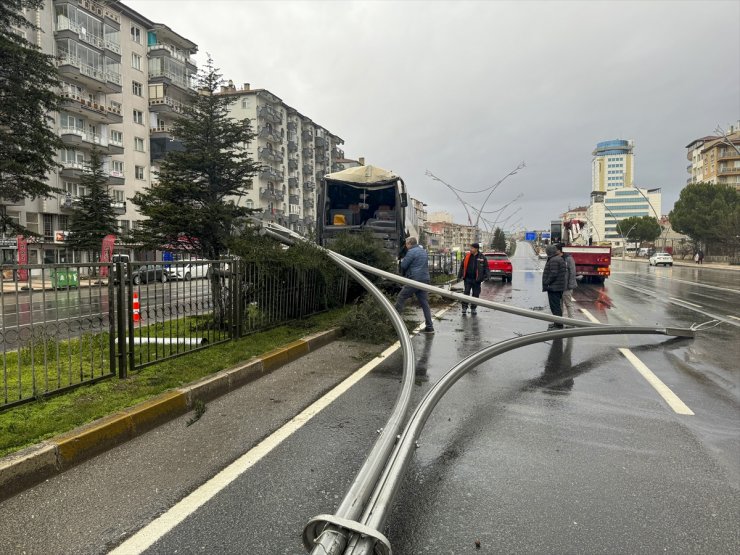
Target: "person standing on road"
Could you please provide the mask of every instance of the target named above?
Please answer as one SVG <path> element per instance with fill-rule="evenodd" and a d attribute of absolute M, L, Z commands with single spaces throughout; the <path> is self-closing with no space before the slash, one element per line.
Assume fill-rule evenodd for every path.
<path fill-rule="evenodd" d="M 703 250 L 700 249 L 697 254 L 698 256 L 698 264 L 702 265 L 703 263 L 704 255 Z"/>
<path fill-rule="evenodd" d="M 542 290 L 547 292 L 550 309 L 553 315 L 558 316 L 562 316 L 562 300 L 563 292 L 566 287 L 566 280 L 567 276 L 566 263 L 555 245 L 550 245 L 546 248 L 547 260 L 544 268 L 542 280 Z M 564 325 L 552 323 L 548 327 L 548 329 L 562 329 Z"/>
<path fill-rule="evenodd" d="M 405 240 L 406 253 L 400 263 L 401 276 L 426 284 L 430 284 L 430 276 L 428 266 L 428 256 L 426 251 L 419 245 L 415 237 L 410 237 Z M 408 285 L 404 285 L 399 293 L 395 305 L 396 312 L 402 313 L 406 302 L 409 298 L 415 295 L 422 309 L 425 320 L 425 327 L 422 331 L 425 333 L 434 333 L 434 329 L 431 311 L 429 304 L 427 291 Z"/>
<path fill-rule="evenodd" d="M 481 283 L 489 277 L 490 273 L 487 259 L 480 251 L 480 244 L 476 242 L 471 244 L 470 251 L 466 254 L 458 271 L 457 277 L 464 280 L 464 295 L 471 295 L 475 298 L 479 298 L 481 289 Z M 468 307 L 468 303 L 462 302 L 462 313 L 466 315 Z M 471 307 L 471 314 L 477 314 L 477 306 L 473 304 Z"/>
<path fill-rule="evenodd" d="M 563 293 L 562 302 L 562 307 L 569 318 L 573 318 L 574 310 L 574 305 L 573 290 L 577 287 L 575 259 L 568 253 L 563 252 L 564 245 L 561 243 L 557 245 L 558 249 L 566 264 L 566 287 Z M 564 312 L 561 309 L 561 314 Z"/>

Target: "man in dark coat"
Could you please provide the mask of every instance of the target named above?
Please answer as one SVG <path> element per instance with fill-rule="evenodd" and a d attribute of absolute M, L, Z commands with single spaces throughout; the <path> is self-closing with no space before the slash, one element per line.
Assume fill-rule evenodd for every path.
<path fill-rule="evenodd" d="M 419 245 L 416 237 L 408 237 L 405 242 L 405 246 L 407 250 L 400 263 L 400 269 L 403 276 L 425 284 L 430 284 L 430 276 L 428 266 L 428 256 L 425 250 Z M 395 305 L 397 312 L 402 313 L 406 302 L 410 297 L 416 295 L 418 301 L 422 309 L 425 320 L 425 328 L 421 331 L 424 333 L 434 333 L 433 321 L 428 299 L 428 292 L 409 285 L 404 285 L 398 295 Z"/>
<path fill-rule="evenodd" d="M 471 244 L 470 250 L 465 256 L 458 272 L 458 279 L 464 279 L 464 295 L 471 295 L 475 298 L 479 298 L 481 289 L 481 283 L 487 279 L 490 275 L 487 258 L 479 251 L 480 246 L 477 242 Z M 462 313 L 466 314 L 468 307 L 468 303 L 462 302 Z M 473 304 L 471 307 L 471 314 L 477 314 L 477 306 Z"/>
<path fill-rule="evenodd" d="M 553 315 L 558 316 L 562 316 L 562 297 L 567 285 L 566 281 L 567 277 L 566 263 L 555 245 L 550 245 L 546 248 L 547 260 L 544 268 L 542 280 L 542 290 L 547 292 L 550 309 Z M 550 324 L 547 329 L 563 329 L 563 324 Z"/>

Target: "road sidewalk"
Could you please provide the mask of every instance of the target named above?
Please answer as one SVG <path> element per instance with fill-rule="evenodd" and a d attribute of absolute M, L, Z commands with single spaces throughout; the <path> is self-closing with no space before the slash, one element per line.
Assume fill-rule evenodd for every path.
<path fill-rule="evenodd" d="M 316 333 L 278 348 L 235 367 L 224 370 L 181 388 L 170 391 L 130 408 L 102 418 L 94 422 L 0 459 L 0 500 L 5 499 L 31 486 L 77 465 L 82 462 L 170 421 L 194 409 L 197 404 L 206 402 L 238 389 L 290 363 L 317 351 L 341 337 L 339 329 L 333 329 Z M 348 366 L 353 366 L 345 361 L 338 361 L 336 352 L 328 360 L 311 364 L 327 364 L 343 362 Z M 345 349 L 349 354 L 352 349 Z"/>

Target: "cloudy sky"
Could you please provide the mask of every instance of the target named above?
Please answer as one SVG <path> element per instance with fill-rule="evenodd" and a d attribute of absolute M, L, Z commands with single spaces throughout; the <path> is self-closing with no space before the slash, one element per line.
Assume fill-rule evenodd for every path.
<path fill-rule="evenodd" d="M 686 144 L 740 119 L 740 1 L 368 1 L 124 0 L 124 3 L 154 21 L 168 26 L 200 45 L 196 59 L 200 66 L 210 54 L 226 79 L 268 89 L 288 104 L 345 140 L 345 156 L 398 172 L 413 196 L 428 204 L 428 211 L 449 210 L 460 224 L 468 220 L 462 204 L 446 185 L 426 175 L 427 170 L 450 185 L 464 191 L 485 191 L 524 161 L 526 167 L 500 183 L 483 210 L 498 211 L 505 227 L 548 228 L 550 220 L 570 207 L 588 204 L 591 185 L 591 153 L 597 141 L 621 138 L 634 140 L 636 185 L 663 190 L 662 212 L 668 214 L 686 182 Z M 459 195 L 475 207 L 481 207 L 489 191 Z M 498 213 L 483 214 L 492 223 Z"/>

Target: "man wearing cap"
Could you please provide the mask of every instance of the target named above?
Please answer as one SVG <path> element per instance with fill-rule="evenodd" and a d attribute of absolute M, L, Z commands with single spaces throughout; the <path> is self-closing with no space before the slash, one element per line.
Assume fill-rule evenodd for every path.
<path fill-rule="evenodd" d="M 464 279 L 464 295 L 471 295 L 475 298 L 479 298 L 481 289 L 481 283 L 489 277 L 490 273 L 486 257 L 479 251 L 480 244 L 476 242 L 471 244 L 471 249 L 465 256 L 458 272 L 458 279 Z M 468 307 L 468 303 L 462 302 L 462 313 L 466 315 Z M 474 303 L 471 307 L 471 314 L 477 314 L 477 307 Z"/>

